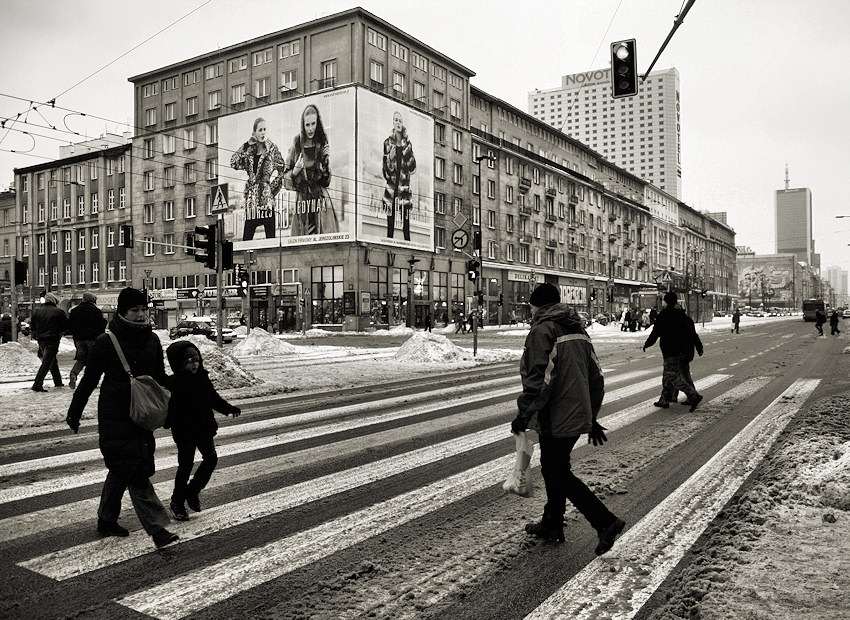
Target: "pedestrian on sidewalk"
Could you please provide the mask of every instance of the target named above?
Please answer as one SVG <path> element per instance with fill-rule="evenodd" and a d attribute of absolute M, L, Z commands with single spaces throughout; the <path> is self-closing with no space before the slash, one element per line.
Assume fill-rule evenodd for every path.
<path fill-rule="evenodd" d="M 683 360 L 692 344 L 692 331 L 695 337 L 695 330 L 693 323 L 681 308 L 677 307 L 678 298 L 675 292 L 670 291 L 664 295 L 663 307 L 651 332 L 642 348 L 643 352 L 660 338 L 660 346 L 663 357 L 662 391 L 659 400 L 653 403 L 656 407 L 668 408 L 676 390 L 684 392 L 687 396 L 691 413 L 695 410 L 703 398 L 688 381 L 683 372 Z M 697 351 L 701 350 L 701 344 Z"/>
<path fill-rule="evenodd" d="M 512 432 L 517 434 L 532 427 L 539 434 L 542 473 L 546 488 L 547 500 L 541 521 L 526 525 L 526 533 L 551 541 L 564 541 L 563 520 L 568 499 L 596 530 L 598 535 L 597 556 L 607 552 L 625 526 L 625 522 L 615 516 L 604 504 L 571 470 L 570 457 L 573 448 L 581 435 L 587 432 L 594 445 L 601 445 L 608 439 L 597 419 L 604 395 L 604 379 L 593 346 L 575 309 L 561 303 L 558 289 L 550 283 L 543 283 L 534 290 L 529 299 L 533 314 L 520 366 L 523 392 L 518 399 L 518 413 L 511 425 Z"/>
<path fill-rule="evenodd" d="M 817 308 L 815 318 L 816 327 L 819 336 L 824 336 L 822 325 L 826 322 L 826 318 L 824 312 Z"/>
<path fill-rule="evenodd" d="M 466 322 L 464 313 L 462 310 L 458 310 L 456 314 L 456 328 L 454 333 L 457 334 L 458 332 L 462 333 L 466 333 Z"/>
<path fill-rule="evenodd" d="M 155 472 L 155 441 L 153 432 L 135 424 L 129 416 L 131 385 L 128 375 L 109 334 L 101 334 L 89 353 L 85 372 L 73 396 L 66 418 L 67 425 L 77 434 L 82 415 L 89 398 L 103 375 L 98 401 L 98 423 L 99 445 L 108 473 L 103 487 L 98 513 L 97 533 L 101 536 L 129 536 L 128 530 L 118 524 L 123 495 L 128 490 L 136 513 L 143 527 L 158 548 L 176 541 L 179 537 L 165 528 L 170 520 L 150 481 Z M 147 301 L 143 292 L 133 288 L 124 288 L 118 296 L 116 313 L 107 328 L 117 339 L 134 376 L 149 375 L 162 385 L 167 383 L 161 345 L 147 318 Z"/>
<path fill-rule="evenodd" d="M 214 440 L 218 427 L 213 410 L 235 417 L 240 416 L 241 410 L 225 401 L 218 393 L 210 380 L 208 371 L 204 368 L 200 351 L 194 344 L 187 340 L 180 340 L 170 345 L 165 352 L 174 375 L 169 377 L 166 385 L 171 392 L 168 416 L 164 426 L 170 430 L 178 451 L 178 466 L 175 476 L 174 487 L 170 502 L 170 508 L 174 519 L 182 521 L 188 520 L 185 504 L 195 512 L 201 512 L 199 494 L 207 485 L 216 466 L 218 459 Z M 196 449 L 201 454 L 202 460 L 190 482 Z"/>
<path fill-rule="evenodd" d="M 69 327 L 73 337 L 76 351 L 74 364 L 70 372 L 69 385 L 72 389 L 76 387 L 76 381 L 79 374 L 85 366 L 89 353 L 97 337 L 105 331 L 106 321 L 101 310 L 96 305 L 97 298 L 93 293 L 85 292 L 79 305 L 72 309 L 69 316 Z"/>
<path fill-rule="evenodd" d="M 732 332 L 739 333 L 740 317 L 740 312 L 738 308 L 736 308 L 732 316 L 732 321 L 733 325 Z"/>
<path fill-rule="evenodd" d="M 43 305 L 34 312 L 31 321 L 31 328 L 32 338 L 38 341 L 38 356 L 42 361 L 31 388 L 34 392 L 48 392 L 43 386 L 43 382 L 48 372 L 50 372 L 55 387 L 63 387 L 63 382 L 56 358 L 62 334 L 67 330 L 68 319 L 64 311 L 58 307 L 59 299 L 54 293 L 46 292 Z"/>
<path fill-rule="evenodd" d="M 425 331 L 432 332 L 432 328 L 433 324 L 432 316 L 429 311 L 426 315 L 424 325 Z"/>
<path fill-rule="evenodd" d="M 831 335 L 839 335 L 840 331 L 838 328 L 838 323 L 840 318 L 836 310 L 834 310 L 830 317 Z"/>

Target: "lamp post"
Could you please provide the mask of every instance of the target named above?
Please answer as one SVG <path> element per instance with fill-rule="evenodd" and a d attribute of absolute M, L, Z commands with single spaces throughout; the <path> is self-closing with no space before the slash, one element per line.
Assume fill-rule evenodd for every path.
<path fill-rule="evenodd" d="M 477 255 L 481 276 L 476 281 L 479 287 L 482 286 L 482 282 L 486 282 L 483 269 L 483 219 L 482 206 L 483 180 L 481 173 L 481 162 L 484 160 L 495 161 L 495 157 L 489 154 L 475 157 L 473 160 L 478 167 L 478 177 L 479 181 L 478 196 L 478 213 L 479 217 L 478 224 L 479 232 L 473 246 L 473 252 L 477 251 Z M 480 289 L 477 293 L 477 303 L 478 309 L 476 314 L 473 318 L 473 356 L 477 355 L 478 333 L 478 324 L 482 317 L 482 304 L 484 291 Z M 475 224 L 475 219 L 473 216 L 473 227 Z"/>

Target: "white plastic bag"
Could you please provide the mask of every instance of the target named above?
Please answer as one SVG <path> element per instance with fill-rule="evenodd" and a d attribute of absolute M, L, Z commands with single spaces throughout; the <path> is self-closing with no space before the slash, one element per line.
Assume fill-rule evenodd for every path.
<path fill-rule="evenodd" d="M 532 497 L 534 489 L 531 477 L 531 470 L 530 463 L 532 456 L 534 447 L 532 442 L 528 438 L 527 433 L 525 431 L 514 435 L 516 444 L 516 457 L 513 469 L 506 480 L 503 484 L 503 489 L 508 492 L 516 494 L 522 497 Z"/>

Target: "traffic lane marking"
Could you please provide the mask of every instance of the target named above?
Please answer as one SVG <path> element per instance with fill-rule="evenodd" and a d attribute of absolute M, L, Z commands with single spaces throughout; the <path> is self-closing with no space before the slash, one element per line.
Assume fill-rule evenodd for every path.
<path fill-rule="evenodd" d="M 684 483 L 620 538 L 611 552 L 595 559 L 530 614 L 526 615 L 526 620 L 537 620 L 560 617 L 582 620 L 603 614 L 615 620 L 627 620 L 633 617 L 656 590 L 723 507 L 764 457 L 771 445 L 818 385 L 820 379 L 798 379 Z"/>

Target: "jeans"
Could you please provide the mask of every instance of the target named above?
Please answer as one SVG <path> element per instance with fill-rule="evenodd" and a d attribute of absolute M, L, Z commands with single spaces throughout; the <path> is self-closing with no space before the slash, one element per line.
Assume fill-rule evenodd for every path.
<path fill-rule="evenodd" d="M 47 340 L 38 340 L 39 356 L 42 360 L 41 365 L 36 375 L 33 386 L 35 388 L 41 388 L 48 372 L 50 372 L 55 386 L 59 386 L 63 385 L 62 377 L 56 359 L 59 346 L 59 341 Z"/>
<path fill-rule="evenodd" d="M 137 516 L 148 535 L 152 535 L 167 526 L 170 522 L 168 515 L 156 494 L 154 489 L 148 478 L 143 486 L 134 486 L 125 479 L 110 470 L 103 487 L 98 514 L 99 519 L 105 522 L 112 523 L 116 522 L 120 514 L 122 500 L 125 490 L 129 489 L 130 497 Z"/>
<path fill-rule="evenodd" d="M 566 500 L 570 501 L 573 505 L 595 529 L 600 530 L 608 527 L 616 520 L 616 516 L 610 512 L 598 497 L 571 471 L 570 454 L 579 437 L 557 438 L 540 435 L 541 469 L 545 484 L 547 496 L 547 502 L 544 508 L 544 514 L 558 519 L 562 518 L 566 509 Z"/>
<path fill-rule="evenodd" d="M 684 362 L 684 373 L 683 370 L 683 361 L 681 355 L 664 357 L 661 400 L 663 402 L 670 402 L 676 399 L 674 395 L 678 389 L 685 393 L 691 402 L 698 394 L 690 377 L 689 362 Z"/>
<path fill-rule="evenodd" d="M 248 241 L 253 240 L 257 227 L 263 226 L 266 240 L 275 238 L 275 218 L 273 214 L 271 217 L 256 219 L 246 219 L 244 224 L 243 233 L 243 241 Z"/>
<path fill-rule="evenodd" d="M 173 437 L 178 449 L 178 467 L 175 475 L 174 488 L 171 500 L 178 504 L 182 504 L 188 496 L 198 494 L 209 482 L 218 460 L 213 436 L 205 434 L 199 435 L 193 432 L 173 432 Z M 196 449 L 200 452 L 202 459 L 190 483 L 189 479 L 192 471 Z"/>

